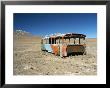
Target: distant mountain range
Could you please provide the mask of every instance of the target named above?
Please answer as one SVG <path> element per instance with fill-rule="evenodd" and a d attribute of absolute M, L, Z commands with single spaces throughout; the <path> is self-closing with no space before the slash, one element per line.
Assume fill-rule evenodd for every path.
<path fill-rule="evenodd" d="M 40 41 L 41 39 L 41 37 L 39 36 L 34 36 L 30 33 L 22 30 L 16 30 L 15 32 L 14 30 L 13 37 L 14 41 L 25 41 L 23 42 L 28 41 Z"/>

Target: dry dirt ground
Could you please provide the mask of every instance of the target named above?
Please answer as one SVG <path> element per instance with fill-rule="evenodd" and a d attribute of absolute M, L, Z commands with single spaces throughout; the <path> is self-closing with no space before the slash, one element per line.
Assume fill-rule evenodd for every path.
<path fill-rule="evenodd" d="M 41 46 L 40 41 L 41 43 L 41 39 L 40 37 L 30 36 L 24 36 L 18 37 L 14 36 L 14 43 L 13 50 L 14 48 L 13 61 L 13 74 L 16 75 L 97 75 L 97 60 L 96 47 L 97 49 L 96 39 L 86 39 L 87 49 L 86 47 L 87 53 L 87 55 L 79 55 L 71 56 L 63 58 L 62 58 L 59 56 L 54 56 L 53 54 L 49 53 L 45 53 L 41 51 Z"/>

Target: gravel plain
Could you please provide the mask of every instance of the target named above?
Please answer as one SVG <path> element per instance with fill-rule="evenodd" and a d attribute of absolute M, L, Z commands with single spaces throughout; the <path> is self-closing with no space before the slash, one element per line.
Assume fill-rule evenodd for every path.
<path fill-rule="evenodd" d="M 41 38 L 37 36 L 28 36 L 22 35 L 24 36 L 19 37 L 14 34 L 14 43 L 13 50 L 14 48 L 13 59 L 13 75 L 97 75 L 97 40 L 95 39 L 86 39 L 86 43 L 87 45 L 86 49 L 87 53 L 86 55 L 78 55 L 70 56 L 63 58 L 59 57 L 61 56 L 56 56 L 50 53 L 45 52 L 41 51 L 41 46 L 40 41 L 41 43 Z"/>

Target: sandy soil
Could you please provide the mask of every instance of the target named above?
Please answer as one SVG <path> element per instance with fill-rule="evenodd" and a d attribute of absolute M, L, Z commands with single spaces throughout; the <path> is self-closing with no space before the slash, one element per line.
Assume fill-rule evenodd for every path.
<path fill-rule="evenodd" d="M 87 55 L 79 55 L 71 56 L 63 58 L 59 57 L 61 56 L 56 56 L 50 53 L 45 52 L 41 51 L 41 47 L 40 41 L 41 43 L 41 39 L 40 37 L 32 36 L 25 36 L 17 37 L 14 35 L 14 47 L 13 69 L 13 74 L 16 75 L 97 75 L 97 60 L 96 47 L 97 49 L 96 39 L 86 39 L 87 49 L 86 47 L 87 53 Z"/>

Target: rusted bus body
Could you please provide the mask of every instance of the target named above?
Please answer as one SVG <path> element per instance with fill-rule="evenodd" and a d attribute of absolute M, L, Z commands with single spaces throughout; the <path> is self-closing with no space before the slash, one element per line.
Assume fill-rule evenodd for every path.
<path fill-rule="evenodd" d="M 47 38 L 43 39 L 42 38 L 42 45 L 41 49 L 45 51 L 50 52 L 56 55 L 60 55 L 61 57 L 66 56 L 67 56 L 72 53 L 79 53 L 77 52 L 82 53 L 84 53 L 86 48 L 86 44 L 82 44 L 80 40 L 82 39 L 86 40 L 85 39 L 86 36 L 82 34 L 76 34 L 70 33 L 72 34 L 66 34 L 58 36 L 51 36 Z M 78 44 L 76 44 L 76 38 L 80 39 L 78 40 Z M 74 43 L 70 43 L 71 39 L 75 40 L 72 42 Z M 68 42 L 64 42 L 67 40 L 70 40 Z M 45 41 L 45 43 L 43 43 L 44 39 Z"/>

